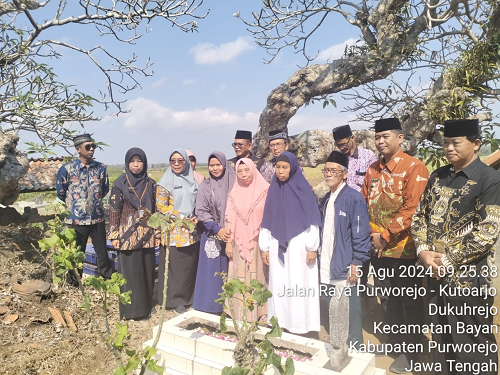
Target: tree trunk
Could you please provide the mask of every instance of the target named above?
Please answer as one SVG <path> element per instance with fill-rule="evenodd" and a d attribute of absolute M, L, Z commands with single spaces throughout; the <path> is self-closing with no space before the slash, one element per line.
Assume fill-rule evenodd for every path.
<path fill-rule="evenodd" d="M 5 133 L 0 129 L 0 204 L 9 205 L 15 202 L 19 195 L 18 181 L 25 175 L 28 170 L 29 165 L 28 160 L 22 153 L 16 150 L 17 145 L 20 137 L 15 133 L 11 132 Z"/>

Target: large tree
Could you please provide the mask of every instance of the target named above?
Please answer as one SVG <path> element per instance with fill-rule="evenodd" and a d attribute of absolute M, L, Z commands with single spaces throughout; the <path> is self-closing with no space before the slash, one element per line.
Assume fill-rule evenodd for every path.
<path fill-rule="evenodd" d="M 498 100 L 500 22 L 500 5 L 499 1 L 429 0 L 425 1 L 407 0 L 355 1 L 331 0 L 263 0 L 263 8 L 258 12 L 253 12 L 251 21 L 242 19 L 260 46 L 268 51 L 271 62 L 283 49 L 290 48 L 304 56 L 305 65 L 284 83 L 271 92 L 260 118 L 259 128 L 254 141 L 255 149 L 260 156 L 268 154 L 267 131 L 285 128 L 299 108 L 314 100 L 329 100 L 336 97 L 331 94 L 339 94 L 353 102 L 345 109 L 356 114 L 358 119 L 368 121 L 385 116 L 396 116 L 401 119 L 406 137 L 406 149 L 413 153 L 424 140 L 440 143 L 441 137 L 435 126 L 450 118 L 477 117 L 483 122 L 492 119 L 491 103 Z M 308 43 L 330 17 L 339 17 L 359 30 L 360 41 L 346 50 L 344 57 L 325 64 L 313 64 L 318 51 L 308 51 Z M 313 166 L 323 162 L 331 148 L 325 147 L 323 152 L 313 145 L 332 145 L 331 133 L 312 131 L 293 138 L 292 144 L 303 164 Z M 358 135 L 367 144 L 372 136 L 366 130 Z M 414 77 L 430 77 L 416 89 Z"/>
<path fill-rule="evenodd" d="M 150 29 L 149 24 L 157 18 L 184 32 L 195 31 L 197 26 L 196 20 L 207 15 L 198 9 L 204 0 L 46 0 L 0 0 L 0 204 L 12 204 L 19 195 L 17 181 L 27 172 L 28 164 L 27 158 L 16 150 L 19 139 L 19 132 L 33 132 L 38 138 L 39 142 L 31 142 L 31 151 L 46 153 L 56 145 L 66 148 L 70 147 L 75 124 L 83 126 L 85 122 L 98 119 L 92 108 L 99 104 L 116 114 L 121 113 L 128 92 L 140 86 L 140 78 L 151 74 L 151 62 L 146 58 L 141 62 L 138 56 L 131 52 L 132 48 L 117 49 L 116 44 L 133 45 Z M 53 59 L 60 59 L 68 50 L 75 51 L 92 66 L 100 71 L 106 82 L 99 90 L 100 94 L 95 98 L 83 92 L 78 88 L 61 81 L 52 65 Z M 79 27 L 82 35 L 98 35 L 100 43 L 89 48 L 84 45 L 72 44 L 61 38 L 60 28 L 67 28 L 71 26 Z"/>
<path fill-rule="evenodd" d="M 116 53 L 115 43 L 133 45 L 150 29 L 149 23 L 158 18 L 185 32 L 194 31 L 197 26 L 195 19 L 206 17 L 198 8 L 204 0 L 107 0 L 44 0 L 0 0 L 0 106 L 0 124 L 4 132 L 28 131 L 37 134 L 42 149 L 49 149 L 55 145 L 67 147 L 72 134 L 70 126 L 98 119 L 91 107 L 99 103 L 117 113 L 122 112 L 127 93 L 140 85 L 140 77 L 151 75 L 151 62 L 146 58 L 141 62 L 136 54 L 132 53 L 132 48 L 123 48 Z M 57 73 L 51 66 L 51 59 L 59 59 L 68 50 L 75 51 L 101 72 L 106 82 L 100 89 L 100 97 L 94 98 L 59 80 Z M 54 37 L 55 33 L 48 36 L 50 29 L 68 28 L 71 24 L 79 27 L 82 34 L 101 36 L 100 43 L 90 48 L 69 43 L 62 38 Z M 58 31 L 57 36 L 64 35 Z"/>

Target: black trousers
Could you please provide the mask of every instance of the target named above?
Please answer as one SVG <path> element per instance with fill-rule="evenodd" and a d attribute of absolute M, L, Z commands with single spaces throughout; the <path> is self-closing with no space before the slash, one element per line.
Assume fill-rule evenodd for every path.
<path fill-rule="evenodd" d="M 496 343 L 494 332 L 488 331 L 488 327 L 493 328 L 493 316 L 477 313 L 464 313 L 457 311 L 465 305 L 471 306 L 493 306 L 493 297 L 489 296 L 487 298 L 467 295 L 453 296 L 440 292 L 440 281 L 428 278 L 429 304 L 433 304 L 439 307 L 456 307 L 457 310 L 452 310 L 450 314 L 443 314 L 439 311 L 435 314 L 430 310 L 431 323 L 442 326 L 449 325 L 452 333 L 440 334 L 433 333 L 433 339 L 438 345 L 447 344 L 456 345 L 455 349 L 436 350 L 440 347 L 434 349 L 434 362 L 441 364 L 440 374 L 447 375 L 468 375 L 472 373 L 471 369 L 466 367 L 460 368 L 450 361 L 455 361 L 462 364 L 472 364 L 478 366 L 480 375 L 496 375 L 498 371 L 498 352 L 490 352 L 487 356 L 485 351 L 461 349 L 456 346 L 462 345 L 486 344 L 490 347 Z M 461 282 L 469 282 L 471 288 L 478 288 L 486 284 L 486 280 L 482 277 L 460 277 Z M 474 333 L 466 333 L 458 331 L 457 324 L 463 331 L 463 326 L 478 328 L 484 328 Z"/>
<path fill-rule="evenodd" d="M 89 236 L 91 238 L 97 258 L 97 268 L 102 277 L 109 280 L 113 272 L 111 261 L 109 260 L 106 245 L 106 236 L 105 223 L 101 222 L 93 225 L 70 225 L 69 227 L 75 230 L 76 234 L 76 244 L 80 247 L 80 251 L 86 252 L 85 250 Z"/>
<path fill-rule="evenodd" d="M 396 325 L 400 326 L 413 324 L 420 325 L 424 324 L 424 312 L 422 297 L 395 296 L 391 293 L 387 296 L 379 296 L 384 313 L 385 323 L 389 325 Z M 408 267 L 414 266 L 416 261 L 412 259 L 382 258 L 372 258 L 371 261 L 374 268 L 377 273 L 384 271 L 388 274 L 393 276 L 382 278 L 374 277 L 374 287 L 395 288 L 421 287 L 422 283 L 422 279 L 417 277 L 411 278 L 402 272 Z M 387 343 L 392 344 L 399 344 L 403 343 L 410 344 L 420 344 L 422 339 L 422 334 L 387 334 Z"/>

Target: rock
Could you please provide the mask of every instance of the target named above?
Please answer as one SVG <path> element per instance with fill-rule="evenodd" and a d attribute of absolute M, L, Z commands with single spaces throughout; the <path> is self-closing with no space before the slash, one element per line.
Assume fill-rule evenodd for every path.
<path fill-rule="evenodd" d="M 330 190 L 329 186 L 327 185 L 325 181 L 324 181 L 320 183 L 315 187 L 313 188 L 314 194 L 315 194 L 317 198 L 322 199 Z"/>
<path fill-rule="evenodd" d="M 347 343 L 349 327 L 349 297 L 344 294 L 343 292 L 340 298 L 331 298 L 329 306 L 330 338 L 330 343 L 333 347 L 330 359 L 330 364 L 334 371 L 341 372 L 342 370 L 349 362 L 348 350 Z"/>
<path fill-rule="evenodd" d="M 4 305 L 2 306 L 0 306 L 0 315 L 3 315 L 7 313 L 8 309 L 8 307 Z"/>
<path fill-rule="evenodd" d="M 5 205 L 9 205 L 15 202 L 19 195 L 18 181 L 25 175 L 28 170 L 28 160 L 24 154 L 16 150 L 17 145 L 20 137 L 14 132 L 4 132 L 0 129 L 0 204 Z"/>
<path fill-rule="evenodd" d="M 18 320 L 19 316 L 18 314 L 9 314 L 11 315 L 7 315 L 4 319 L 4 323 L 6 324 L 10 324 Z"/>
<path fill-rule="evenodd" d="M 329 155 L 334 150 L 334 142 L 332 133 L 330 133 L 320 130 L 310 130 L 294 136 L 290 137 L 290 142 L 289 151 L 293 152 L 297 157 L 301 166 L 306 167 L 313 167 L 325 162 Z"/>
<path fill-rule="evenodd" d="M 51 287 L 50 283 L 39 280 L 34 280 L 28 282 L 23 285 L 15 284 L 12 289 L 13 292 L 22 295 L 26 296 L 35 295 L 46 295 L 50 293 Z"/>

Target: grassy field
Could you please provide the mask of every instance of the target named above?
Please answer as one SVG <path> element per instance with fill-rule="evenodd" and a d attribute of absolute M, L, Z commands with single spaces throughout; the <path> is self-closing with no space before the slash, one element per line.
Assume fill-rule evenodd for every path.
<path fill-rule="evenodd" d="M 321 170 L 322 170 L 325 164 L 321 164 L 314 168 L 304 167 L 304 173 L 307 180 L 314 186 L 315 186 L 324 180 Z M 165 172 L 164 170 L 149 170 L 150 177 L 157 181 L 162 177 Z M 203 175 L 207 179 L 209 175 L 207 166 L 197 166 L 196 171 Z M 111 180 L 111 175 L 110 178 Z"/>

